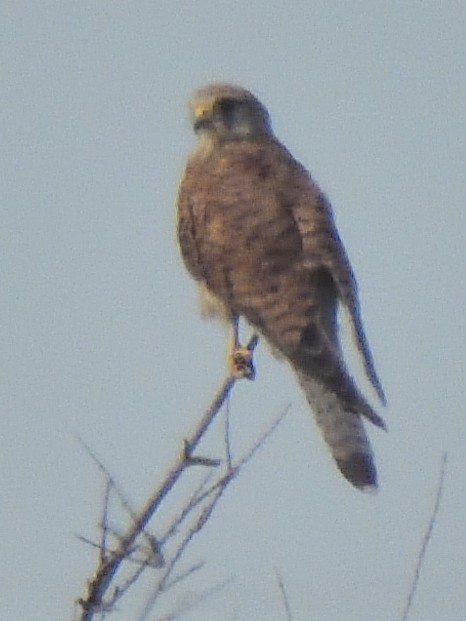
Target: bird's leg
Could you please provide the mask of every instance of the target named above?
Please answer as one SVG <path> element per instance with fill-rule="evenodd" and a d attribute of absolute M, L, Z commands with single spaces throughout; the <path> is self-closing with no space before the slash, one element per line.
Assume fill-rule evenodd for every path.
<path fill-rule="evenodd" d="M 258 341 L 257 335 L 253 335 L 246 347 L 241 346 L 239 339 L 239 317 L 234 317 L 232 321 L 232 335 L 228 355 L 228 364 L 231 376 L 238 379 L 245 378 L 253 381 L 255 377 L 255 369 L 253 361 L 253 353 Z"/>

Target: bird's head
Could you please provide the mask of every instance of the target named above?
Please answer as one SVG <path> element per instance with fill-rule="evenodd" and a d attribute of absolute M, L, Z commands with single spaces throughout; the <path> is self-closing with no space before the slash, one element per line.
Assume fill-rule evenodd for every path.
<path fill-rule="evenodd" d="M 194 92 L 190 104 L 193 120 L 193 126 L 196 134 L 216 140 L 235 140 L 255 137 L 271 133 L 270 117 L 266 109 L 252 93 L 240 87 L 227 84 L 212 84 Z"/>

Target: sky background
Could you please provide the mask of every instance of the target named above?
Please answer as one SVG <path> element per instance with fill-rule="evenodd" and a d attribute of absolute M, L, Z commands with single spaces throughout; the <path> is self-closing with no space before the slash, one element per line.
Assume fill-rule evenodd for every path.
<path fill-rule="evenodd" d="M 190 551 L 189 562 L 205 561 L 205 567 L 179 596 L 186 599 L 230 576 L 233 582 L 184 618 L 190 621 L 221 619 L 282 621 L 285 617 L 274 570 L 281 572 L 295 620 L 400 620 L 435 495 L 443 451 L 449 454 L 443 499 L 410 618 L 414 621 L 464 621 L 466 614 L 466 418 L 465 406 L 466 308 L 466 5 L 461 1 L 276 1 L 40 1 L 3 0 L 0 7 L 1 63 L 0 414 L 0 618 L 40 621 L 69 619 L 95 564 L 95 552 L 76 539 L 75 533 L 96 538 L 103 489 L 101 477 L 75 436 L 80 435 L 106 465 L 137 508 L 164 473 L 225 375 L 225 329 L 198 317 L 196 288 L 182 267 L 175 238 L 175 197 L 184 162 L 194 142 L 185 102 L 193 89 L 212 81 L 231 81 L 251 89 L 268 106 L 277 135 L 309 169 L 332 201 L 339 229 L 358 277 L 365 324 L 389 403 L 384 413 L 390 433 L 369 429 L 379 470 L 380 490 L 376 497 L 358 493 L 340 477 L 326 451 L 290 370 L 272 357 L 263 343 L 256 353 L 258 380 L 237 385 L 231 404 L 234 449 L 239 455 L 289 402 L 292 409 L 284 422 L 231 488 Z M 122 599 L 113 620 L 133 620 L 138 605 Z"/>

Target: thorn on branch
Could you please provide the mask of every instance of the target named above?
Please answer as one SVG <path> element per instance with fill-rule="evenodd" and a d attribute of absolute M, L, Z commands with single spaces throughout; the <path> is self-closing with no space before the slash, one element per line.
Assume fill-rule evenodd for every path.
<path fill-rule="evenodd" d="M 204 457 L 196 456 L 192 456 L 192 449 L 188 441 L 186 439 L 184 442 L 184 461 L 186 466 L 199 465 L 210 467 L 216 467 L 221 464 L 221 460 Z"/>

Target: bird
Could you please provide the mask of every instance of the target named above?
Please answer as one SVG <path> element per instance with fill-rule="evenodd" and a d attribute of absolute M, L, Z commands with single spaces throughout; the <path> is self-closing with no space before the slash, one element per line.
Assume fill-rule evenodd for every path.
<path fill-rule="evenodd" d="M 383 406 L 386 400 L 363 326 L 356 279 L 336 226 L 330 202 L 304 166 L 298 162 L 274 134 L 268 110 L 250 90 L 228 83 L 212 83 L 194 92 L 189 103 L 197 143 L 187 160 L 179 186 L 177 200 L 177 235 L 182 258 L 189 273 L 199 285 L 203 302 L 203 314 L 227 321 L 234 327 L 230 356 L 233 375 L 253 376 L 252 348 L 240 347 L 237 322 L 242 318 L 268 343 L 273 353 L 288 362 L 297 378 L 323 437 L 342 475 L 354 486 L 362 491 L 375 492 L 378 484 L 376 466 L 363 419 L 385 430 L 385 422 L 359 390 L 345 363 L 336 315 L 340 306 L 349 314 L 355 345 L 362 358 L 366 374 Z"/>

